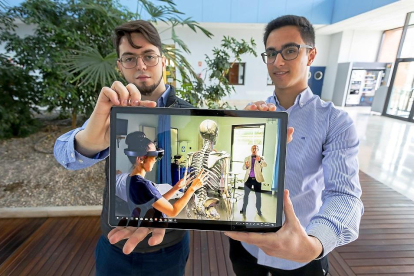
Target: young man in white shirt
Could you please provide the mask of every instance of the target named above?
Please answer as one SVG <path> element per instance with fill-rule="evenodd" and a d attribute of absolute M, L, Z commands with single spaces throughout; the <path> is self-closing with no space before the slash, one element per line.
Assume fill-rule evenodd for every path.
<path fill-rule="evenodd" d="M 317 54 L 314 29 L 309 21 L 303 17 L 287 15 L 275 19 L 266 26 L 264 37 L 265 51 L 262 56 L 275 87 L 274 94 L 266 100 L 253 103 L 246 107 L 247 110 L 277 111 L 285 111 L 289 113 L 289 126 L 294 128 L 294 138 L 287 147 L 284 205 L 285 220 L 281 229 L 275 233 L 226 233 L 230 238 L 230 255 L 234 270 L 237 275 L 294 275 L 326 275 L 328 267 L 326 255 L 336 247 L 354 241 L 358 236 L 360 222 L 363 211 L 363 205 L 360 199 L 361 191 L 358 174 L 359 170 L 357 157 L 359 142 L 355 127 L 348 114 L 335 108 L 332 103 L 325 102 L 313 94 L 307 83 L 307 67 L 311 65 Z"/>

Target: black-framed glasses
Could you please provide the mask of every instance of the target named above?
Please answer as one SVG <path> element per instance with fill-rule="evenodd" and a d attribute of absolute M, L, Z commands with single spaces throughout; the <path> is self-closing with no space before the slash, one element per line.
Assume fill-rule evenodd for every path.
<path fill-rule="evenodd" d="M 119 59 L 118 60 L 125 69 L 131 69 L 137 66 L 138 58 L 141 58 L 144 64 L 149 67 L 152 67 L 157 65 L 161 56 L 156 54 L 146 54 L 142 55 L 136 55 L 124 56 Z"/>
<path fill-rule="evenodd" d="M 265 52 L 261 54 L 264 63 L 267 64 L 271 64 L 275 62 L 278 53 L 280 53 L 282 57 L 285 61 L 288 61 L 296 59 L 298 57 L 300 48 L 314 49 L 313 48 L 313 47 L 308 45 L 300 44 L 293 44 L 286 46 L 279 51 L 275 50 L 268 50 Z"/>

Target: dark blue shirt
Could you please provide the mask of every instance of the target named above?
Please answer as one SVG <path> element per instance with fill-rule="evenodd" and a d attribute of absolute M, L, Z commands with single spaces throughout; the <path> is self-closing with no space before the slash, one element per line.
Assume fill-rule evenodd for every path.
<path fill-rule="evenodd" d="M 163 196 L 160 193 L 152 183 L 152 182 L 146 179 L 139 175 L 135 175 L 131 177 L 130 186 L 129 193 L 130 191 L 130 197 L 131 201 L 135 204 L 140 205 L 144 204 L 152 200 L 155 200 L 152 202 L 155 202 Z"/>

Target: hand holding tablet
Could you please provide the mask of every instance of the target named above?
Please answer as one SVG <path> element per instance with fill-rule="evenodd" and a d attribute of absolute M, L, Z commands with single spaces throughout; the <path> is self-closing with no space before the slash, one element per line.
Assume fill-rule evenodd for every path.
<path fill-rule="evenodd" d="M 110 111 L 113 106 L 132 106 L 155 107 L 157 102 L 149 101 L 141 101 L 141 94 L 135 85 L 131 83 L 125 86 L 120 81 L 115 81 L 111 87 L 103 87 L 98 97 L 94 110 L 91 115 L 88 124 L 84 130 L 78 132 L 76 136 L 76 142 L 75 146 L 77 151 L 85 156 L 92 157 L 109 146 L 109 141 Z"/>
<path fill-rule="evenodd" d="M 253 111 L 276 111 L 276 109 L 277 109 L 275 105 L 271 103 L 267 103 L 263 101 L 258 101 L 250 103 L 244 108 L 244 110 Z M 294 128 L 292 127 L 288 127 L 287 134 L 287 143 L 291 142 L 293 139 Z"/>
<path fill-rule="evenodd" d="M 270 256 L 276 257 L 302 263 L 307 263 L 317 258 L 322 252 L 323 248 L 321 242 L 316 238 L 308 235 L 300 223 L 294 212 L 293 206 L 289 196 L 289 190 L 284 190 L 284 204 L 285 222 L 279 231 L 275 233 L 265 233 L 261 234 L 255 233 L 227 232 L 224 234 L 231 238 L 237 240 L 250 244 L 255 245 L 261 249 L 265 253 Z"/>

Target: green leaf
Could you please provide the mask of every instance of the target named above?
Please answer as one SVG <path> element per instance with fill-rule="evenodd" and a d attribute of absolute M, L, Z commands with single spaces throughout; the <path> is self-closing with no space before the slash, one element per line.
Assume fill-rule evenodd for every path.
<path fill-rule="evenodd" d="M 115 51 L 104 57 L 100 54 L 98 50 L 94 48 L 87 47 L 82 51 L 76 51 L 76 55 L 70 55 L 64 58 L 64 63 L 69 74 L 67 79 L 71 82 L 78 82 L 80 86 L 93 83 L 95 89 L 99 86 L 110 86 L 119 76 L 116 70 L 116 64 L 117 56 Z"/>

